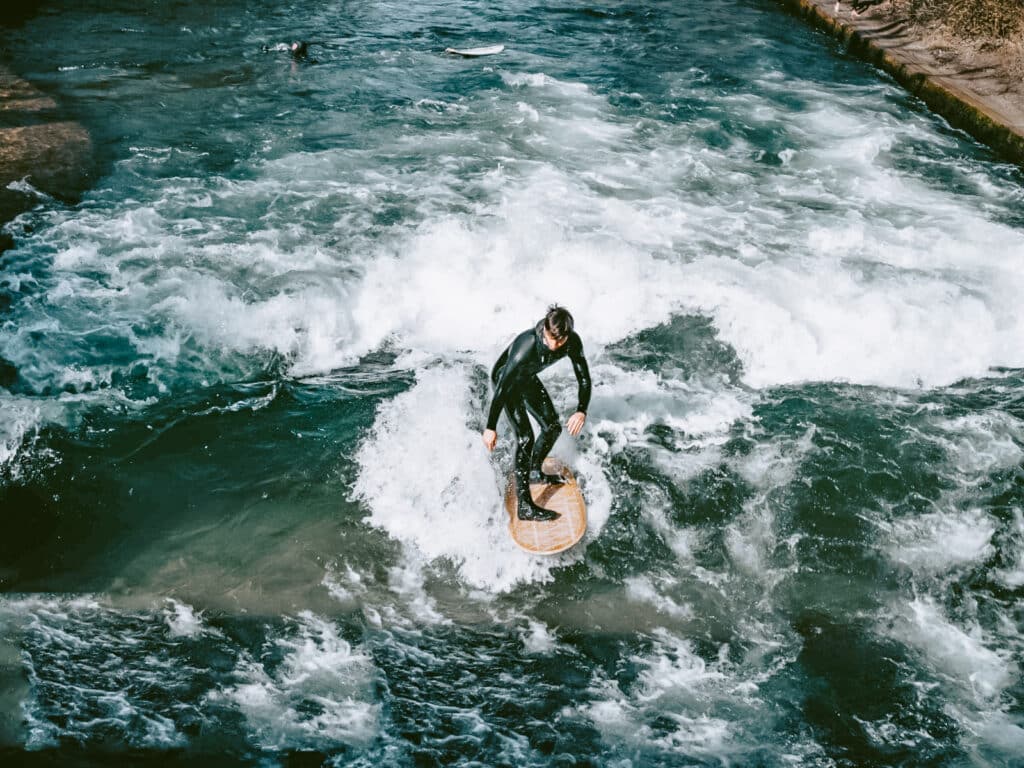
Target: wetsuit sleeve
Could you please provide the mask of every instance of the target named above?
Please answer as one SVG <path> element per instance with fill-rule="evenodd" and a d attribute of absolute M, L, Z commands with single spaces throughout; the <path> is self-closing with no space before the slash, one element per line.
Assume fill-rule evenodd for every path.
<path fill-rule="evenodd" d="M 578 384 L 578 400 L 577 411 L 586 413 L 590 403 L 592 384 L 588 364 L 583 352 L 582 342 L 577 337 L 576 342 L 570 350 L 570 357 Z"/>
<path fill-rule="evenodd" d="M 517 377 L 517 369 L 524 361 L 531 350 L 533 341 L 529 334 L 523 334 L 515 339 L 499 360 L 495 367 L 496 372 L 500 367 L 500 375 L 496 378 L 494 395 L 488 412 L 487 429 L 495 430 L 502 409 L 506 404 L 511 389 Z M 506 360 L 501 366 L 502 359 Z"/>

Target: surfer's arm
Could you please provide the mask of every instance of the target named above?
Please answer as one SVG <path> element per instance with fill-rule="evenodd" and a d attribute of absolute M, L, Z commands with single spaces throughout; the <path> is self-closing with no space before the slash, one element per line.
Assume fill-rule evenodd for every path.
<path fill-rule="evenodd" d="M 491 431 L 495 431 L 500 413 L 508 397 L 508 391 L 510 387 L 510 378 L 507 374 L 507 371 L 503 370 L 501 375 L 495 385 L 495 390 L 488 413 L 487 424 L 486 430 Z"/>
<path fill-rule="evenodd" d="M 578 402 L 576 411 L 569 419 L 566 425 L 569 434 L 575 437 L 581 432 L 585 422 L 591 394 L 591 380 L 588 365 L 582 349 L 582 343 L 577 336 L 572 340 L 569 355 L 578 384 Z"/>
<path fill-rule="evenodd" d="M 578 384 L 578 401 L 576 412 L 586 414 L 590 403 L 592 384 L 589 369 L 583 350 L 582 343 L 577 336 L 573 341 L 573 345 L 568 352 Z"/>

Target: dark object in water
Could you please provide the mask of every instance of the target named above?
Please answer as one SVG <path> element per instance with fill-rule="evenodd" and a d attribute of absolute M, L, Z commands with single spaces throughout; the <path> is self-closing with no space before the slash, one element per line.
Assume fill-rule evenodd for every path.
<path fill-rule="evenodd" d="M 0 357 L 0 387 L 9 388 L 14 385 L 18 378 L 18 371 L 15 365 L 2 357 Z"/>

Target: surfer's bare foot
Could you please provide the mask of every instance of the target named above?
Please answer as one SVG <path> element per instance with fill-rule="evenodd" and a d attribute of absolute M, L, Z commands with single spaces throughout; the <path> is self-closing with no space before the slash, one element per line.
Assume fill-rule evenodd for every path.
<path fill-rule="evenodd" d="M 551 521 L 560 517 L 560 514 L 551 510 L 545 509 L 534 504 L 529 504 L 521 501 L 518 507 L 517 516 L 520 520 L 527 521 Z"/>

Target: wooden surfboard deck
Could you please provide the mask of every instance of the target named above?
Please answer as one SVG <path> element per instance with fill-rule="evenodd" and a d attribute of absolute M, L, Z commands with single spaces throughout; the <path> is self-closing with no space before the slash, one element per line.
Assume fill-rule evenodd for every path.
<path fill-rule="evenodd" d="M 585 504 L 582 494 L 571 470 L 559 459 L 548 457 L 544 463 L 544 472 L 551 474 L 561 474 L 567 478 L 567 483 L 560 485 L 552 485 L 537 483 L 531 484 L 531 494 L 535 503 L 542 507 L 558 512 L 561 516 L 553 521 L 523 521 L 518 518 L 514 476 L 510 474 L 505 500 L 507 510 L 510 516 L 509 528 L 512 538 L 519 547 L 532 554 L 551 555 L 567 550 L 579 541 L 585 533 L 587 524 Z"/>

